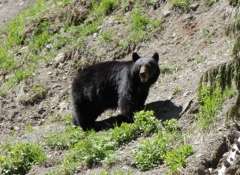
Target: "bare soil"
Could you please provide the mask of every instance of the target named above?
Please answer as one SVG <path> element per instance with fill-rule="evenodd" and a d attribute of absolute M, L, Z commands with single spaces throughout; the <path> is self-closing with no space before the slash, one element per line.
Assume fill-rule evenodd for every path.
<path fill-rule="evenodd" d="M 209 69 L 222 63 L 228 62 L 232 59 L 231 54 L 234 40 L 225 35 L 225 28 L 228 23 L 232 22 L 235 10 L 227 0 L 215 1 L 212 6 L 205 5 L 204 1 L 196 2 L 189 12 L 184 12 L 172 8 L 168 2 L 159 1 L 160 6 L 154 7 L 149 5 L 149 16 L 153 19 L 163 19 L 163 23 L 161 32 L 153 36 L 147 41 L 139 44 L 130 49 L 129 53 L 124 55 L 118 52 L 116 48 L 109 48 L 119 53 L 119 57 L 111 58 L 107 47 L 105 57 L 96 58 L 100 61 L 111 60 L 118 58 L 122 60 L 130 60 L 132 51 L 136 51 L 143 56 L 151 56 L 156 51 L 159 53 L 161 66 L 171 67 L 171 73 L 162 73 L 158 81 L 151 89 L 150 94 L 146 102 L 147 109 L 154 109 L 158 119 L 164 120 L 174 118 L 179 120 L 180 127 L 185 137 L 185 142 L 193 145 L 195 153 L 189 157 L 186 167 L 179 171 L 179 174 L 213 174 L 218 167 L 224 153 L 229 152 L 229 146 L 234 142 L 231 138 L 231 132 L 234 128 L 231 122 L 226 126 L 226 121 L 225 117 L 226 113 L 236 99 L 233 97 L 226 102 L 222 111 L 219 111 L 217 124 L 218 128 L 203 134 L 198 128 L 195 121 L 197 108 L 196 92 L 199 85 L 199 81 L 202 74 Z M 26 82 L 19 84 L 8 91 L 6 97 L 0 100 L 0 143 L 10 138 L 9 134 L 15 129 L 17 135 L 13 138 L 19 141 L 40 141 L 44 134 L 63 126 L 60 122 L 51 122 L 52 116 L 60 117 L 72 113 L 72 108 L 71 99 L 67 97 L 71 90 L 71 83 L 76 71 L 75 63 L 76 59 L 73 55 L 74 58 L 62 60 L 60 66 L 40 64 L 38 73 Z M 141 141 L 142 138 L 129 143 L 120 148 L 122 153 L 118 159 L 117 163 L 109 169 L 112 174 L 117 171 L 125 172 L 129 170 L 135 174 L 166 174 L 166 165 L 162 165 L 145 172 L 141 172 L 132 166 L 132 154 L 131 150 Z M 4 26 L 8 21 L 12 19 L 20 12 L 36 0 L 9 0 L 7 1 L 0 1 L 0 27 Z M 42 82 L 46 91 L 46 96 L 33 105 L 25 105 L 19 102 L 19 97 L 25 95 L 37 80 Z M 51 159 L 48 166 L 40 165 L 34 167 L 28 174 L 45 174 L 56 168 L 59 161 L 63 158 L 64 152 L 52 152 L 49 152 Z M 117 24 L 112 20 L 117 12 L 108 16 L 101 26 L 101 30 L 106 30 L 113 26 L 117 29 L 120 37 L 123 32 L 121 29 L 121 23 Z M 105 168 L 100 166 L 90 169 L 79 167 L 75 174 L 99 174 Z M 100 43 L 95 42 L 96 33 L 88 38 L 89 42 L 88 44 L 89 48 Z M 28 124 L 34 126 L 34 132 L 29 134 L 25 134 L 25 129 Z M 102 118 L 107 118 L 116 112 L 108 111 L 102 115 Z M 174 88 L 179 88 L 179 92 L 174 95 Z M 104 51 L 104 47 L 99 46 L 98 51 Z M 162 108 L 168 109 L 162 112 Z"/>

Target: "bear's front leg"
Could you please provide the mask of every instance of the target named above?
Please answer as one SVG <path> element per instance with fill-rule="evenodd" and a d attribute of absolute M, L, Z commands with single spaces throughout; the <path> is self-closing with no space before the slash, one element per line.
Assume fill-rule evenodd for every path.
<path fill-rule="evenodd" d="M 121 115 L 127 119 L 127 122 L 132 123 L 134 120 L 134 111 L 135 113 L 138 109 L 138 105 L 134 100 L 132 96 L 133 95 L 126 94 L 122 94 L 120 98 L 119 99 L 118 105 L 122 113 Z"/>

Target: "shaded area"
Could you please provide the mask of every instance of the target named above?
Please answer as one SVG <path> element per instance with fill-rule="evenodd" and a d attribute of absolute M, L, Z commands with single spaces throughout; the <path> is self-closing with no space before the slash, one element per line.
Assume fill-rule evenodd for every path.
<path fill-rule="evenodd" d="M 179 119 L 181 111 L 182 111 L 182 106 L 177 106 L 172 102 L 169 100 L 165 100 L 167 101 L 158 101 L 150 103 L 145 106 L 144 110 L 148 111 L 149 110 L 153 110 L 156 117 L 159 120 L 165 121 L 171 119 Z M 122 122 L 131 123 L 125 117 L 121 115 L 116 115 L 118 116 L 113 116 L 109 118 L 100 121 L 96 121 L 95 124 L 95 130 L 98 131 L 103 130 L 107 130 L 116 126 L 120 126 Z"/>
<path fill-rule="evenodd" d="M 167 101 L 158 101 L 150 103 L 146 105 L 145 110 L 153 110 L 155 115 L 157 119 L 164 121 L 171 119 L 178 119 L 180 118 L 180 114 L 182 110 L 182 106 L 177 106 L 172 102 L 169 100 L 165 100 Z"/>

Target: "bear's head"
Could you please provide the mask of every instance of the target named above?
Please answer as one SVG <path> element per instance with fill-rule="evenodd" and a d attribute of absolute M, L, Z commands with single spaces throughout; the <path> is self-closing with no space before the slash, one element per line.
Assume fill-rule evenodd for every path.
<path fill-rule="evenodd" d="M 132 56 L 132 59 L 134 63 L 133 70 L 133 71 L 136 76 L 136 73 L 139 77 L 142 83 L 144 83 L 148 82 L 151 77 L 156 76 L 158 77 L 160 73 L 159 67 L 158 65 L 159 57 L 158 53 L 156 53 L 151 57 L 140 57 L 135 51 Z"/>

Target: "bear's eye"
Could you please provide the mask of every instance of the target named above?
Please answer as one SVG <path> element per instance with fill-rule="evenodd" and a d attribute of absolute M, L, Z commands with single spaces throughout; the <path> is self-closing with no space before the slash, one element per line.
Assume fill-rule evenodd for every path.
<path fill-rule="evenodd" d="M 151 67 L 149 63 L 148 65 L 147 63 L 146 68 L 150 68 Z"/>

